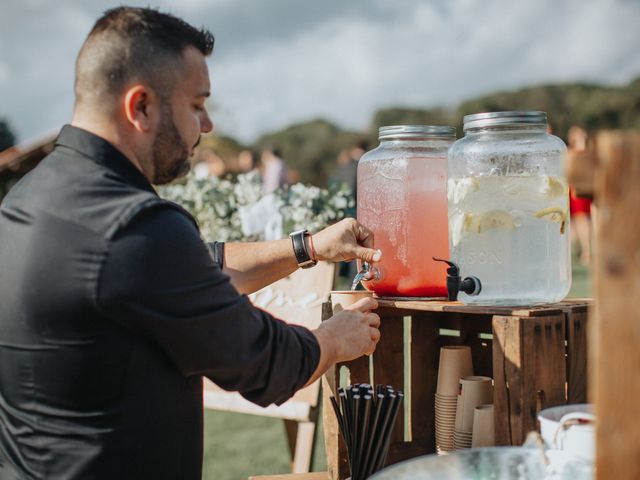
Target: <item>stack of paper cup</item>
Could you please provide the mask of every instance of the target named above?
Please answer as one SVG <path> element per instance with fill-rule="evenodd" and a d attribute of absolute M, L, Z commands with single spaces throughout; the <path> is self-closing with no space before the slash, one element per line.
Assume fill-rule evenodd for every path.
<path fill-rule="evenodd" d="M 460 379 L 454 435 L 454 449 L 470 448 L 472 444 L 472 437 L 475 408 L 481 405 L 489 404 L 493 402 L 493 387 L 491 377 L 475 376 L 467 376 Z"/>
<path fill-rule="evenodd" d="M 436 447 L 438 453 L 442 454 L 454 450 L 454 434 L 460 378 L 473 375 L 473 371 L 470 346 L 447 346 L 441 348 L 437 387 L 435 398 L 435 413 Z"/>
<path fill-rule="evenodd" d="M 495 446 L 494 413 L 493 404 L 489 405 L 479 405 L 474 410 L 472 441 L 472 448 Z"/>

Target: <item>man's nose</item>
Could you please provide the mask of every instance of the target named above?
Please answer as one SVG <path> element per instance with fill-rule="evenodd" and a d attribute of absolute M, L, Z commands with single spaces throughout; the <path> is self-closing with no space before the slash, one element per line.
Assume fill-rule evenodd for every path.
<path fill-rule="evenodd" d="M 204 113 L 204 118 L 201 124 L 201 132 L 204 133 L 208 133 L 214 130 L 214 125 L 212 121 L 207 112 Z"/>

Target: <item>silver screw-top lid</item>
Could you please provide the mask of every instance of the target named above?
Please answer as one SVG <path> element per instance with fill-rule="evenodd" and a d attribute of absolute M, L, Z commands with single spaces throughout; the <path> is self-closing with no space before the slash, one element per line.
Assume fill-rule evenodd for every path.
<path fill-rule="evenodd" d="M 468 129 L 501 126 L 536 125 L 543 126 L 547 126 L 547 116 L 546 112 L 540 111 L 505 111 L 503 112 L 488 112 L 469 115 L 465 115 L 463 119 L 463 130 L 467 131 Z"/>
<path fill-rule="evenodd" d="M 455 138 L 456 131 L 455 127 L 443 126 L 419 125 L 395 125 L 391 126 L 383 126 L 379 128 L 379 140 L 394 138 L 403 139 L 435 138 L 438 137 L 450 137 Z"/>

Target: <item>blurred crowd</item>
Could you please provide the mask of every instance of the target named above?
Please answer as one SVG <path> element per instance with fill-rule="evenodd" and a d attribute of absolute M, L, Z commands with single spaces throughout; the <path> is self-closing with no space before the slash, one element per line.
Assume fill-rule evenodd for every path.
<path fill-rule="evenodd" d="M 256 171 L 260 173 L 264 187 L 265 193 L 270 193 L 288 184 L 296 183 L 299 179 L 299 173 L 295 170 L 288 168 L 278 148 L 271 146 L 266 146 L 259 152 L 249 149 L 240 150 L 236 156 L 225 161 L 214 148 L 208 147 L 199 149 L 194 166 L 194 172 L 197 178 L 221 177 L 227 174 L 241 174 Z"/>

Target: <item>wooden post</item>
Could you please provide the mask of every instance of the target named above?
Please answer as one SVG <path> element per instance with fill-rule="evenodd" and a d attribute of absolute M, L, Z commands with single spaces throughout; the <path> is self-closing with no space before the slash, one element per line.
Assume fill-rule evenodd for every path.
<path fill-rule="evenodd" d="M 640 478 L 640 430 L 636 423 L 640 393 L 638 374 L 640 362 L 640 132 L 607 131 L 599 133 L 596 138 L 596 171 L 594 177 L 594 192 L 600 215 L 595 230 L 598 253 L 595 260 L 595 313 L 593 334 L 590 344 L 593 348 L 591 376 L 592 397 L 595 401 L 597 424 L 597 478 Z"/>

